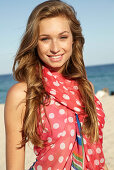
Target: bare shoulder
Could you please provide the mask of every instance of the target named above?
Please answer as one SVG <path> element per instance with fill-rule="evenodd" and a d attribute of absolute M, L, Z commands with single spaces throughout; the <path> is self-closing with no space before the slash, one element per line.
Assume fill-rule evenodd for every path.
<path fill-rule="evenodd" d="M 14 100 L 15 104 L 18 103 L 18 102 L 26 97 L 27 86 L 26 83 L 22 82 L 19 83 L 17 83 L 12 86 L 9 90 L 7 94 L 6 101 L 7 103 L 7 100 L 11 100 L 13 102 Z"/>
<path fill-rule="evenodd" d="M 16 106 L 15 107 L 19 105 L 21 101 L 22 102 L 23 100 L 23 103 L 26 98 L 26 95 L 27 87 L 26 83 L 22 82 L 20 83 L 14 84 L 9 90 L 7 94 L 6 101 L 6 105 L 9 104 Z"/>
<path fill-rule="evenodd" d="M 18 83 L 12 86 L 9 90 L 7 94 L 4 111 L 5 128 L 6 132 L 6 163 L 7 169 L 24 169 L 24 153 L 25 155 L 24 147 L 20 149 L 16 148 L 21 146 L 20 143 L 22 140 L 22 135 L 23 121 L 25 113 L 26 105 L 26 95 L 27 87 L 26 83 L 22 82 L 24 83 Z"/>
<path fill-rule="evenodd" d="M 6 123 L 8 119 L 8 123 L 10 119 L 12 123 L 14 120 L 15 122 L 18 121 L 22 122 L 24 116 L 25 106 L 26 95 L 27 87 L 26 83 L 22 82 L 20 83 L 18 83 L 12 86 L 9 90 L 7 94 L 5 105 L 5 109 L 3 110 L 5 110 L 4 115 L 5 113 L 5 119 Z"/>

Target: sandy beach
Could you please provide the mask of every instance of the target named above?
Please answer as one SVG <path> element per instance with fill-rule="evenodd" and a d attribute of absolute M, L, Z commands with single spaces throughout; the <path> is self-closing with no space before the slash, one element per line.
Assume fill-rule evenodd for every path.
<path fill-rule="evenodd" d="M 104 133 L 104 140 L 103 144 L 105 159 L 106 159 L 106 163 L 108 167 L 109 170 L 114 170 L 114 96 L 105 96 L 99 99 L 102 103 L 103 107 L 106 117 L 105 122 L 105 126 L 103 131 Z M 6 170 L 5 161 L 5 136 L 4 119 L 4 104 L 0 104 L 0 170 Z M 32 164 L 35 160 L 35 156 L 33 152 L 32 145 L 30 145 L 30 144 L 26 146 L 26 153 L 25 169 L 27 170 Z"/>

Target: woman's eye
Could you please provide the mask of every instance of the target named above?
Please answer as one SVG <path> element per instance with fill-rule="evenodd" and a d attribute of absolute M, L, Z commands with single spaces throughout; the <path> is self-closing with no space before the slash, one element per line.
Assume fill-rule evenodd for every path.
<path fill-rule="evenodd" d="M 46 41 L 50 38 L 42 38 L 41 41 Z"/>
<path fill-rule="evenodd" d="M 61 39 L 67 39 L 69 37 L 65 36 L 62 36 Z"/>

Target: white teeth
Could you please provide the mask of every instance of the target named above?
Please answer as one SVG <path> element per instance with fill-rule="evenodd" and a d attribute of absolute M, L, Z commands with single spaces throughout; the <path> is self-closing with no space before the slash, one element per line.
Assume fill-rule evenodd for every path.
<path fill-rule="evenodd" d="M 49 57 L 56 58 L 60 58 L 62 56 L 60 55 L 58 56 L 51 56 Z"/>
<path fill-rule="evenodd" d="M 51 56 L 54 58 L 58 58 L 62 56 L 60 56 Z"/>

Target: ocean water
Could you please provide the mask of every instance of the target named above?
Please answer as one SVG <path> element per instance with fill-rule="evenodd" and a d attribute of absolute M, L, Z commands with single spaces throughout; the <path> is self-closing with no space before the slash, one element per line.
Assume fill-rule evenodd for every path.
<path fill-rule="evenodd" d="M 102 90 L 104 88 L 108 88 L 110 93 L 113 91 L 114 91 L 114 64 L 110 64 L 106 65 L 92 66 L 86 67 L 87 75 L 88 79 L 93 83 L 95 90 L 95 94 L 98 90 Z"/>
<path fill-rule="evenodd" d="M 109 92 L 114 91 L 114 64 L 111 64 L 107 65 L 91 66 L 86 67 L 87 75 L 88 79 L 93 83 L 95 90 L 95 94 L 98 90 L 102 90 L 104 88 L 108 88 L 109 90 Z M 6 75 L 0 75 L 0 103 L 5 103 L 6 96 L 9 88 L 14 84 L 17 82 L 13 80 L 13 76 L 10 74 Z"/>

